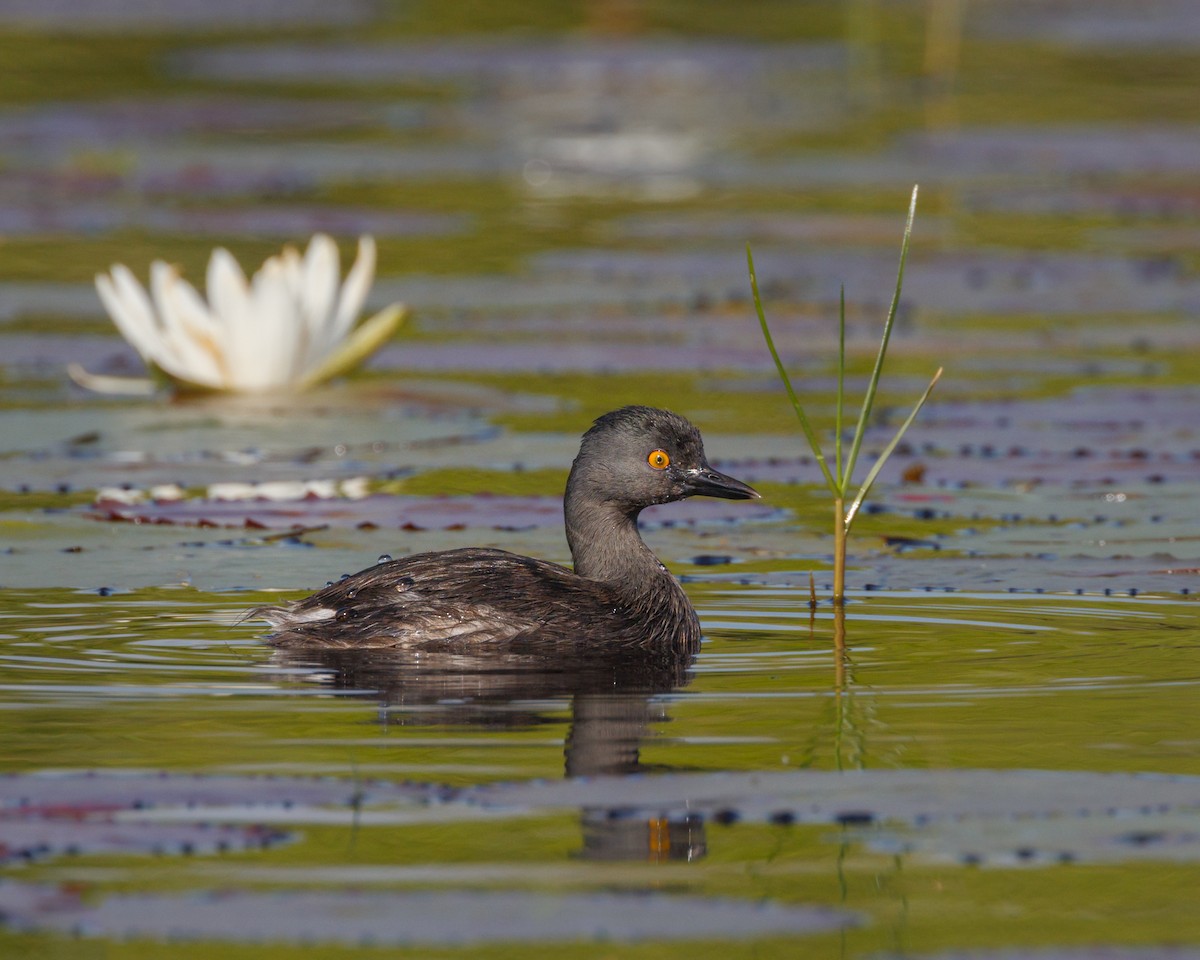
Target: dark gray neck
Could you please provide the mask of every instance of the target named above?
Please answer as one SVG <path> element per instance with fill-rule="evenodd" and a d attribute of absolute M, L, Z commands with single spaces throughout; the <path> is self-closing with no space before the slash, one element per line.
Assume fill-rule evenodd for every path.
<path fill-rule="evenodd" d="M 660 642 L 677 650 L 694 652 L 700 641 L 700 623 L 683 589 L 642 540 L 637 528 L 636 515 L 630 516 L 613 505 L 572 504 L 569 497 L 566 506 L 566 531 L 576 574 L 606 584 L 620 596 L 630 615 L 641 624 L 642 641 Z"/>
<path fill-rule="evenodd" d="M 576 573 L 585 577 L 619 586 L 626 583 L 631 585 L 644 584 L 664 578 L 674 580 L 641 538 L 637 525 L 636 514 L 631 516 L 615 505 L 572 502 L 569 497 L 565 504 L 566 534 Z"/>

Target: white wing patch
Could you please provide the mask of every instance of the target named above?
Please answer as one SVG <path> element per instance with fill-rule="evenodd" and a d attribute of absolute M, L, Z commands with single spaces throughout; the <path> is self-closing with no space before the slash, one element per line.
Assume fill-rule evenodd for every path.
<path fill-rule="evenodd" d="M 308 609 L 293 609 L 284 611 L 285 617 L 281 619 L 281 623 L 295 624 L 313 622 L 332 619 L 338 614 L 336 610 L 326 607 L 316 607 Z"/>

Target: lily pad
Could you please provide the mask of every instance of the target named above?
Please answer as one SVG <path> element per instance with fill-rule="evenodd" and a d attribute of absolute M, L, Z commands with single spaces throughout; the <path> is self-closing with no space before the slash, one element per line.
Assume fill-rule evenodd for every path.
<path fill-rule="evenodd" d="M 321 524 L 337 527 L 362 527 L 410 530 L 460 530 L 469 528 L 514 531 L 548 527 L 561 530 L 564 522 L 561 498 L 497 496 L 482 494 L 469 497 L 413 497 L 374 495 L 354 499 L 305 495 L 302 487 L 295 498 L 254 497 L 254 488 L 248 488 L 249 499 L 187 499 L 126 503 L 111 499 L 100 499 L 85 511 L 92 519 L 142 523 L 265 529 L 284 529 Z M 759 504 L 730 506 L 722 501 L 690 500 L 644 511 L 644 526 L 691 526 L 710 523 L 735 523 L 779 517 L 779 510 Z"/>
<path fill-rule="evenodd" d="M 132 770 L 98 770 L 94 771 L 48 771 L 0 776 L 0 816 L 18 817 L 80 816 L 171 807 L 184 812 L 182 816 L 203 819 L 203 809 L 234 804 L 244 807 L 258 807 L 263 814 L 299 806 L 355 806 L 385 797 L 394 801 L 406 794 L 404 789 L 382 781 L 355 781 L 333 778 L 223 776 L 178 774 Z"/>
<path fill-rule="evenodd" d="M 73 819 L 64 817 L 44 819 L 23 818 L 18 820 L 0 818 L 0 862 L 28 863 L 37 860 L 65 856 L 148 854 L 160 856 L 203 855 L 263 849 L 286 841 L 290 834 L 278 829 L 258 826 L 125 823 L 115 823 L 101 819 Z"/>
<path fill-rule="evenodd" d="M 458 800 L 485 805 L 545 807 L 599 807 L 664 816 L 698 815 L 712 818 L 767 822 L 866 824 L 894 821 L 917 826 L 944 820 L 1045 817 L 1127 817 L 1179 810 L 1194 811 L 1200 828 L 1200 777 L 1186 777 L 1027 770 L 1005 771 L 950 769 L 946 770 L 866 770 L 831 773 L 818 772 L 672 775 L 625 778 L 589 778 L 557 782 L 491 785 L 465 790 Z"/>
<path fill-rule="evenodd" d="M 74 889 L 8 883 L 0 885 L 0 910 L 9 928 L 20 931 L 51 930 L 88 937 L 196 939 L 261 943 L 423 944 L 442 945 L 571 941 L 630 942 L 758 938 L 762 936 L 812 934 L 834 930 L 854 922 L 854 915 L 831 909 L 736 900 L 656 894 L 538 894 L 519 892 L 291 892 L 275 894 L 220 892 L 175 897 L 146 895 L 111 896 L 91 905 Z"/>

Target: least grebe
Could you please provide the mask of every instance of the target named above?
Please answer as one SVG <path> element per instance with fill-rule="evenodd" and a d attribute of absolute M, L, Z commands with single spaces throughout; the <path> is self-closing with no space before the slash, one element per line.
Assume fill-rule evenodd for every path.
<path fill-rule="evenodd" d="M 569 643 L 588 650 L 634 646 L 693 651 L 701 638 L 698 619 L 682 588 L 643 541 L 636 520 L 644 507 L 701 495 L 732 499 L 758 498 L 755 489 L 708 466 L 699 430 L 682 416 L 646 406 L 628 406 L 599 417 L 585 434 L 568 478 L 564 499 L 566 534 L 575 570 L 497 549 L 469 548 L 420 554 L 377 564 L 290 605 L 259 607 L 249 615 L 268 620 L 275 631 L 267 639 L 280 646 L 429 648 L 473 652 L 492 647 L 537 651 Z"/>

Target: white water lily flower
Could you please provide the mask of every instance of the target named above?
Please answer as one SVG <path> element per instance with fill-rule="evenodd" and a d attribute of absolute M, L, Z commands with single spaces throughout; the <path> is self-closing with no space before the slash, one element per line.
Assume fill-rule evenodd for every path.
<path fill-rule="evenodd" d="M 356 260 L 341 285 L 338 249 L 333 239 L 317 233 L 303 256 L 292 246 L 269 258 L 249 281 L 227 249 L 219 248 L 212 253 L 207 272 L 207 303 L 173 266 L 158 259 L 151 264 L 149 293 L 126 266 L 118 264 L 95 278 L 96 288 L 115 325 L 151 368 L 161 371 L 181 388 L 239 392 L 293 391 L 306 389 L 353 368 L 389 339 L 408 313 L 403 304 L 393 304 L 355 327 L 375 274 L 375 243 L 369 235 L 360 238 Z M 94 376 L 74 366 L 70 375 L 84 386 L 106 392 L 129 392 L 118 378 Z"/>

